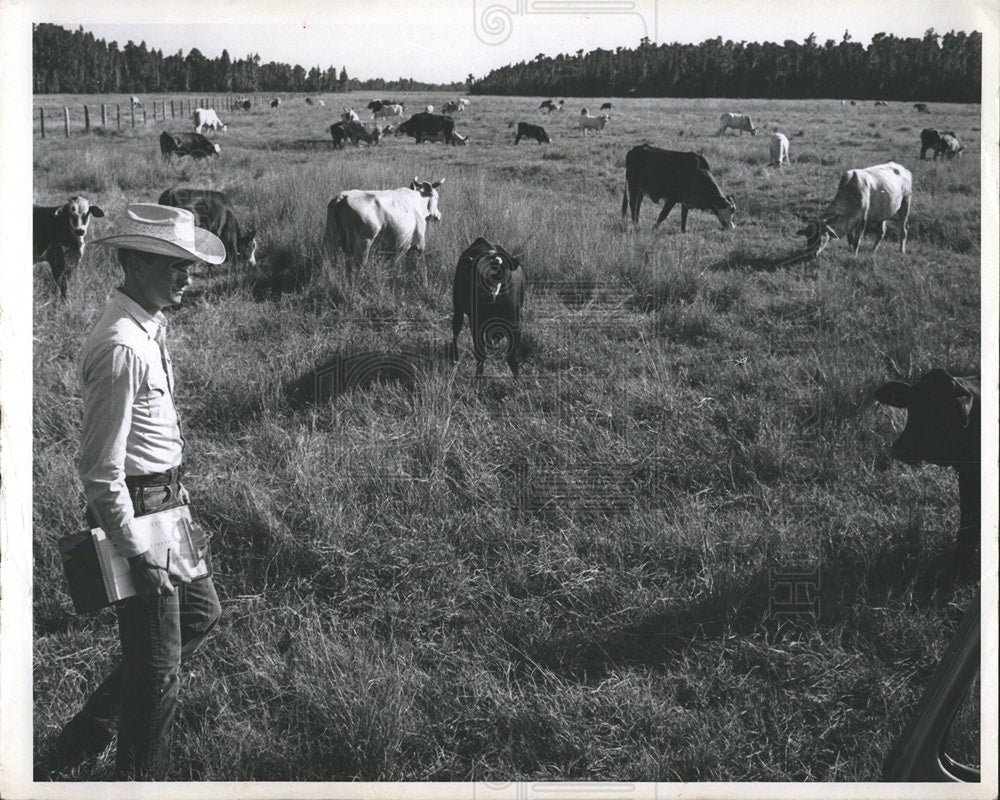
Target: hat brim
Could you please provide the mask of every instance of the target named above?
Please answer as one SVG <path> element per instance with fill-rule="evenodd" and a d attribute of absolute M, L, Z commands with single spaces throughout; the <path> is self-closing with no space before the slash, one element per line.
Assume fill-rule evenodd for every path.
<path fill-rule="evenodd" d="M 93 245 L 101 245 L 109 247 L 129 249 L 144 252 L 181 258 L 191 258 L 215 265 L 223 263 L 226 259 L 226 249 L 221 240 L 210 232 L 201 228 L 195 228 L 195 240 L 193 248 L 155 237 L 138 234 L 123 234 L 113 235 L 89 242 Z"/>

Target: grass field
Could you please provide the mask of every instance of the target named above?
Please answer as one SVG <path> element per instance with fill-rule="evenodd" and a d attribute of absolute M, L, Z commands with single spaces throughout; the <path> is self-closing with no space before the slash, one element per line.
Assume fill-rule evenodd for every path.
<path fill-rule="evenodd" d="M 221 269 L 205 275 L 169 315 L 192 501 L 211 529 L 224 620 L 183 678 L 172 780 L 362 780 L 873 781 L 974 592 L 948 583 L 949 549 L 958 526 L 957 482 L 950 469 L 903 467 L 887 457 L 903 415 L 872 402 L 879 383 L 942 366 L 957 374 L 978 373 L 980 326 L 980 108 L 937 104 L 924 116 L 906 104 L 845 106 L 833 101 L 617 100 L 607 130 L 585 137 L 571 126 L 581 105 L 595 113 L 603 98 L 569 101 L 564 114 L 539 115 L 539 98 L 474 98 L 456 128 L 472 140 L 461 149 L 388 137 L 377 147 L 333 152 L 327 130 L 344 101 L 339 95 L 321 109 L 289 97 L 280 108 L 230 114 L 218 161 L 162 163 L 157 143 L 163 124 L 34 141 L 35 203 L 54 203 L 80 192 L 114 216 L 130 201 L 153 201 L 170 185 L 223 189 L 260 232 L 257 269 Z M 60 306 L 46 264 L 34 267 L 34 729 L 36 761 L 114 661 L 119 648 L 113 614 L 73 615 L 55 539 L 82 525 L 83 503 L 75 469 L 81 420 L 75 356 L 118 276 L 109 255 L 92 247 Z M 499 360 L 476 382 L 467 327 L 456 366 L 448 358 L 451 282 L 459 253 L 479 234 L 521 253 L 529 281 L 522 375 L 515 380 Z M 446 181 L 423 263 L 374 262 L 349 286 L 342 261 L 322 250 L 326 204 L 340 189 L 406 186 L 413 177 Z M 855 259 L 841 240 L 808 264 L 785 269 L 773 263 L 804 243 L 794 232 L 833 197 L 841 171 L 891 160 L 914 172 L 914 201 L 905 256 L 893 234 L 873 258 L 871 233 Z M 693 210 L 683 235 L 677 208 L 656 233 L 648 199 L 637 231 L 620 219 L 625 153 L 641 141 L 703 153 L 738 208 L 737 229 L 723 232 L 712 214 Z M 406 356 L 420 366 L 413 386 L 378 381 L 315 404 L 300 390 L 313 369 L 366 349 Z M 954 162 L 919 161 L 919 132 L 925 125 L 956 131 L 967 149 Z M 979 764 L 979 706 L 974 697 L 961 712 L 952 744 L 957 758 Z M 713 135 L 722 110 L 748 111 L 761 129 L 759 136 Z M 766 135 L 779 129 L 791 140 L 791 167 L 770 169 Z M 543 123 L 554 143 L 513 145 L 512 121 Z M 108 780 L 114 759 L 110 753 L 58 779 Z M 35 97 L 48 109 L 102 98 Z M 406 96 L 412 110 L 447 96 Z M 108 219 L 94 222 L 92 238 L 110 230 Z M 805 605 L 786 605 L 796 585 Z"/>

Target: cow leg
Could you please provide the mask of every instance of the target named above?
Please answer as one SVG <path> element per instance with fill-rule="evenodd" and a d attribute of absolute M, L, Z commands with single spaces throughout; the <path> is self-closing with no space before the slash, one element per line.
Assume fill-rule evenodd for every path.
<path fill-rule="evenodd" d="M 641 188 L 637 188 L 636 191 L 629 190 L 629 200 L 632 220 L 635 225 L 638 225 L 641 205 L 644 197 L 644 194 Z"/>
<path fill-rule="evenodd" d="M 68 291 L 68 281 L 69 275 L 72 270 L 72 264 L 66 260 L 63 248 L 59 245 L 55 245 L 49 248 L 48 255 L 48 259 L 50 266 L 53 279 L 59 291 L 62 300 L 66 300 Z"/>
<path fill-rule="evenodd" d="M 865 227 L 865 222 L 863 219 L 852 228 L 848 230 L 848 243 L 853 255 L 857 256 L 861 240 L 862 239 Z"/>
<path fill-rule="evenodd" d="M 654 226 L 655 230 L 662 223 L 672 209 L 676 204 L 676 202 L 669 199 L 665 199 L 663 207 Z"/>
<path fill-rule="evenodd" d="M 519 327 L 515 327 L 511 332 L 511 336 L 509 344 L 510 349 L 508 355 L 507 362 L 512 371 L 513 376 L 517 377 L 519 373 L 519 367 L 518 358 L 520 350 L 520 331 Z"/>
<path fill-rule="evenodd" d="M 909 204 L 910 202 L 908 198 L 903 199 L 900 210 L 897 214 L 900 224 L 900 252 L 905 254 L 905 249 L 908 232 L 908 222 Z"/>
<path fill-rule="evenodd" d="M 521 136 L 519 133 L 515 135 L 515 140 L 514 144 L 516 145 L 519 143 Z"/>
<path fill-rule="evenodd" d="M 888 221 L 884 220 L 880 222 L 878 234 L 872 252 L 876 252 L 884 239 L 887 231 Z"/>
<path fill-rule="evenodd" d="M 689 209 L 686 204 L 682 203 L 681 206 L 681 227 L 682 233 L 686 231 L 686 222 L 688 215 Z"/>

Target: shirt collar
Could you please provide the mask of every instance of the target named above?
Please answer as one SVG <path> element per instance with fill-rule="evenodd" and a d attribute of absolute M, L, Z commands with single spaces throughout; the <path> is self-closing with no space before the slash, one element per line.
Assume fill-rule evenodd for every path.
<path fill-rule="evenodd" d="M 160 311 L 153 315 L 151 315 L 137 303 L 120 289 L 116 289 L 111 298 L 112 302 L 136 321 L 136 322 L 150 338 L 155 338 L 158 330 L 165 330 L 167 325 L 166 316 Z"/>

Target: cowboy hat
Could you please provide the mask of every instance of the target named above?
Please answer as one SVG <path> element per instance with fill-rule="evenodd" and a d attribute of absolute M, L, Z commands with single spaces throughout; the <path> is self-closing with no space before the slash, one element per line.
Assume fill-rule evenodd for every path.
<path fill-rule="evenodd" d="M 208 230 L 196 227 L 194 215 L 189 210 L 148 203 L 132 203 L 127 206 L 125 220 L 119 225 L 115 234 L 93 241 L 92 245 L 101 245 L 181 258 L 191 258 L 211 264 L 220 264 L 226 260 L 226 249 L 221 240 Z"/>

